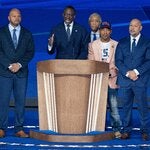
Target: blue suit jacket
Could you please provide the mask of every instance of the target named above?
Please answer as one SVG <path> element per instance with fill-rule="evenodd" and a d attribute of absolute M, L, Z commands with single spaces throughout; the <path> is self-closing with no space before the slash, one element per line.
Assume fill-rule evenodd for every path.
<path fill-rule="evenodd" d="M 133 53 L 130 50 L 130 37 L 127 37 L 120 40 L 116 50 L 115 57 L 115 63 L 119 70 L 118 79 L 117 78 L 118 85 L 122 86 L 123 87 L 127 87 L 133 85 L 142 87 L 147 85 L 148 81 L 150 77 L 150 40 L 141 35 L 141 36 Z M 133 81 L 126 77 L 126 75 L 127 71 L 132 70 L 134 69 L 137 69 L 139 73 L 139 78 L 135 81 Z"/>
<path fill-rule="evenodd" d="M 16 74 L 17 76 L 22 77 L 26 77 L 28 73 L 28 64 L 29 62 L 32 58 L 34 54 L 34 44 L 33 40 L 32 35 L 28 30 L 21 26 L 21 29 L 18 44 L 17 48 L 14 47 L 10 32 L 7 24 L 7 26 L 1 28 L 0 31 L 0 75 L 3 76 L 10 77 L 15 73 L 13 73 L 8 69 L 9 65 L 13 63 L 17 63 L 17 62 L 21 64 L 22 66 L 18 72 Z"/>
<path fill-rule="evenodd" d="M 90 38 L 88 32 L 80 25 L 74 22 L 74 23 L 71 36 L 70 39 L 70 41 L 67 40 L 67 34 L 65 28 L 64 23 L 62 23 L 58 25 L 52 30 L 51 35 L 54 34 L 54 44 L 52 50 L 48 53 L 53 54 L 56 50 L 56 58 L 59 59 L 87 59 L 88 49 L 88 44 L 90 40 Z"/>

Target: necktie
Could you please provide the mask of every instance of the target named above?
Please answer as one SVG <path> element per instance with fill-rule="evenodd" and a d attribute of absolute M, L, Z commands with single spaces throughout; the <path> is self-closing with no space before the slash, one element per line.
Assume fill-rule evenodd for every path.
<path fill-rule="evenodd" d="M 134 50 L 136 46 L 136 39 L 133 39 L 131 52 L 134 52 Z"/>
<path fill-rule="evenodd" d="M 97 39 L 96 36 L 95 32 L 93 35 L 93 41 Z"/>
<path fill-rule="evenodd" d="M 16 29 L 13 29 L 13 37 L 12 38 L 15 49 L 16 49 L 17 45 L 17 38 L 16 33 Z"/>
<path fill-rule="evenodd" d="M 67 25 L 67 30 L 68 42 L 70 39 L 70 34 L 71 36 L 70 29 L 70 24 Z"/>

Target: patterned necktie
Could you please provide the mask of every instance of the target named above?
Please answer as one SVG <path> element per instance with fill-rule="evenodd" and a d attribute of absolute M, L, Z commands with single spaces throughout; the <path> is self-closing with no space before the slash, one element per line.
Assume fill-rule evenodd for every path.
<path fill-rule="evenodd" d="M 136 46 L 136 39 L 133 39 L 131 52 L 134 52 L 134 50 Z"/>
<path fill-rule="evenodd" d="M 70 24 L 67 25 L 67 30 L 68 42 L 70 39 L 70 34 L 71 36 L 70 29 Z"/>
<path fill-rule="evenodd" d="M 96 36 L 95 32 L 93 35 L 93 41 L 97 39 Z"/>
<path fill-rule="evenodd" d="M 17 38 L 16 33 L 16 29 L 13 29 L 13 37 L 12 38 L 15 49 L 16 49 L 17 45 Z"/>

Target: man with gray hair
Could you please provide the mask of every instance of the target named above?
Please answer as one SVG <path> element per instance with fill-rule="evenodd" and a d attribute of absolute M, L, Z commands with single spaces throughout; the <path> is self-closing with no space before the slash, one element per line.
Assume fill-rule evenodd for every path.
<path fill-rule="evenodd" d="M 99 37 L 100 39 L 99 28 L 102 21 L 101 16 L 97 13 L 92 13 L 89 17 L 89 21 L 88 19 L 91 31 L 90 36 L 90 40 L 91 42 L 98 39 Z"/>

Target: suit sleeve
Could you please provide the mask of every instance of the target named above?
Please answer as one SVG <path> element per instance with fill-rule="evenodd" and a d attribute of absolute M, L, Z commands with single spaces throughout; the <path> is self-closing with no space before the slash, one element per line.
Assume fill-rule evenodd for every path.
<path fill-rule="evenodd" d="M 0 51 L 0 63 L 4 68 L 6 71 L 11 63 L 11 61 L 6 57 L 5 56 L 1 50 Z M 1 49 L 1 48 L 0 47 L 0 49 Z"/>
<path fill-rule="evenodd" d="M 91 60 L 95 60 L 94 56 L 94 52 L 92 47 L 92 43 L 89 43 L 88 46 L 88 59 Z"/>
<path fill-rule="evenodd" d="M 27 66 L 30 60 L 33 58 L 34 54 L 34 43 L 33 38 L 31 33 L 28 34 L 28 39 L 26 44 L 27 44 L 26 50 L 24 56 L 19 59 L 18 63 L 20 63 L 21 64 L 23 68 Z"/>
<path fill-rule="evenodd" d="M 127 71 L 129 71 L 128 67 L 127 66 L 126 67 L 124 63 L 123 48 L 122 43 L 119 43 L 117 46 L 115 54 L 115 64 L 119 71 L 122 75 L 126 76 Z"/>
<path fill-rule="evenodd" d="M 51 50 L 47 49 L 48 54 L 52 54 L 55 53 L 56 45 L 56 40 L 55 35 L 56 31 L 55 33 L 55 28 L 53 28 L 50 34 L 49 39 L 54 33 L 54 42 L 51 48 Z"/>
<path fill-rule="evenodd" d="M 116 46 L 118 45 L 113 44 L 114 49 L 113 47 L 112 51 L 113 50 L 111 55 L 108 57 L 110 57 L 109 68 L 110 77 L 112 78 L 117 76 L 118 69 L 117 68 L 115 64 L 115 58 Z"/>
<path fill-rule="evenodd" d="M 117 67 L 115 65 L 115 56 L 116 48 L 118 43 L 114 44 L 113 42 L 112 47 L 115 47 L 112 49 L 112 53 L 110 55 L 109 53 L 110 60 L 109 65 L 109 69 L 117 69 Z"/>
<path fill-rule="evenodd" d="M 142 64 L 142 65 L 134 69 L 137 69 L 140 75 L 141 75 L 149 70 L 150 70 L 150 42 L 149 40 L 146 44 L 145 58 L 144 60 L 145 60 Z"/>
<path fill-rule="evenodd" d="M 77 59 L 87 59 L 88 55 L 88 45 L 90 41 L 90 37 L 88 32 L 84 29 L 82 32 L 83 32 L 82 36 L 81 45 L 80 52 Z"/>
<path fill-rule="evenodd" d="M 6 71 L 11 63 L 11 60 L 8 58 L 3 50 L 2 46 L 3 40 L 2 41 L 3 37 L 3 35 L 4 34 L 0 33 L 0 63 L 4 68 Z"/>

